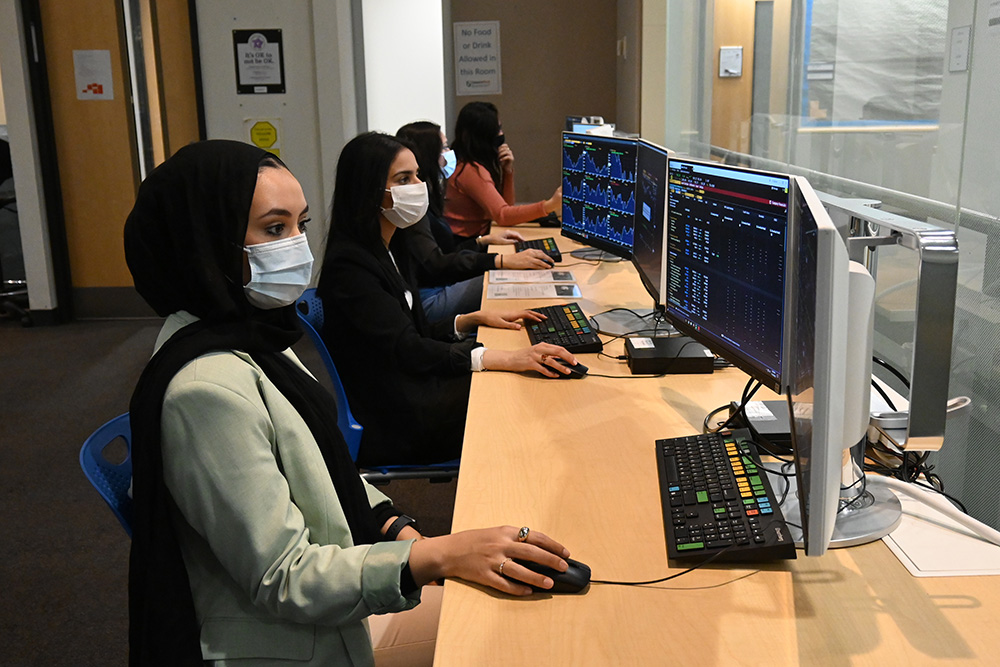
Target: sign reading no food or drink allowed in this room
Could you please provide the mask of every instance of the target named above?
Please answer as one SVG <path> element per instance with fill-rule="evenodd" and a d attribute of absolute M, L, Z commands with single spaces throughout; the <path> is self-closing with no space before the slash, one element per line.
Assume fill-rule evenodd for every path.
<path fill-rule="evenodd" d="M 233 38 L 238 94 L 266 94 L 285 93 L 285 82 L 282 53 L 282 29 L 260 29 L 258 30 L 232 30 Z"/>
<path fill-rule="evenodd" d="M 467 95 L 501 94 L 502 90 L 501 82 L 500 35 L 499 21 L 484 21 L 480 22 L 457 22 L 453 24 L 455 52 L 456 82 L 456 95 Z"/>

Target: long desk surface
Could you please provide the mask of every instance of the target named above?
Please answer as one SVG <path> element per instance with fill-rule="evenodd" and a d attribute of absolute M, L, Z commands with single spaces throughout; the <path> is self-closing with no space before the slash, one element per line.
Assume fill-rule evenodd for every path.
<path fill-rule="evenodd" d="M 436 667 L 483 665 L 729 665 L 990 663 L 1000 660 L 1000 577 L 913 578 L 880 540 L 867 545 L 830 551 L 822 557 L 758 565 L 710 565 L 664 583 L 648 586 L 593 585 L 583 595 L 536 595 L 519 600 L 461 581 L 446 581 L 435 661 Z M 748 377 L 736 369 L 655 379 L 631 378 L 626 363 L 588 353 L 579 357 L 592 374 L 582 380 L 551 380 L 514 373 L 482 373 L 474 375 L 452 530 L 507 524 L 544 531 L 567 546 L 575 557 L 591 566 L 594 580 L 645 581 L 683 571 L 669 566 L 666 555 L 654 449 L 655 439 L 700 432 L 706 414 L 740 395 Z M 584 296 L 576 300 L 589 316 L 613 306 L 648 309 L 651 303 L 630 263 L 585 265 L 564 253 L 578 245 L 558 236 L 559 229 L 526 229 L 525 236 L 555 236 Z M 489 347 L 512 349 L 528 344 L 524 332 L 484 329 L 478 336 Z M 566 301 L 483 301 L 486 308 L 505 309 Z M 604 346 L 611 355 L 623 354 L 620 340 Z M 623 379 L 595 378 L 595 374 L 627 376 Z"/>

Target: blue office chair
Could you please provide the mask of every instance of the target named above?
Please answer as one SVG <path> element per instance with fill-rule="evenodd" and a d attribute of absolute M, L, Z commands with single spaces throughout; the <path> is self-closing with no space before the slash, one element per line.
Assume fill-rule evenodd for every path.
<path fill-rule="evenodd" d="M 338 410 L 338 425 L 347 442 L 352 460 L 357 461 L 363 429 L 351 413 L 344 387 L 331 356 L 320 334 L 324 323 L 323 305 L 314 288 L 306 290 L 296 303 L 296 307 L 303 329 L 312 341 L 331 379 Z M 381 485 L 397 479 L 426 479 L 443 482 L 452 479 L 458 475 L 459 459 L 446 462 L 422 465 L 389 465 L 361 468 L 361 476 L 371 483 Z"/>
<path fill-rule="evenodd" d="M 80 463 L 84 473 L 111 509 L 127 533 L 131 538 L 132 500 L 128 495 L 131 479 L 132 465 L 130 453 L 131 445 L 131 435 L 129 415 L 125 413 L 107 422 L 86 439 L 80 451 Z M 125 442 L 125 459 L 115 464 L 105 456 L 105 450 L 120 437 Z"/>

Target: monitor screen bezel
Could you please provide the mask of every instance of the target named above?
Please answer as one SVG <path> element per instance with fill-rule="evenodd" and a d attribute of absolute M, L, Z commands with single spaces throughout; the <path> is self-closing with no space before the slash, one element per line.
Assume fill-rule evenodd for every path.
<path fill-rule="evenodd" d="M 797 484 L 797 508 L 804 549 L 807 556 L 820 556 L 829 548 L 840 506 L 841 476 L 845 451 L 850 445 L 845 437 L 845 407 L 847 396 L 847 339 L 851 321 L 849 303 L 851 272 L 846 245 L 808 181 L 800 176 L 793 176 L 792 213 L 796 232 L 795 248 L 801 243 L 803 222 L 798 204 L 812 216 L 815 227 L 816 241 L 813 326 L 811 374 L 805 376 L 797 366 L 798 355 L 790 353 L 785 391 L 787 397 Z M 804 282 L 800 273 L 800 262 L 792 264 L 793 308 L 798 305 L 798 291 Z M 792 325 L 789 348 L 797 347 L 797 338 L 803 334 L 793 324 L 798 318 L 791 314 L 786 317 Z M 785 509 L 786 518 L 796 514 Z"/>
<path fill-rule="evenodd" d="M 759 364 L 736 348 L 725 344 L 713 336 L 705 335 L 701 329 L 688 323 L 679 313 L 675 313 L 669 304 L 665 280 L 661 298 L 666 315 L 677 330 L 701 343 L 771 390 L 780 394 L 788 379 L 789 340 L 791 323 L 788 315 L 791 296 L 791 278 L 789 271 L 792 250 L 795 246 L 794 228 L 791 211 L 792 200 L 793 176 L 783 173 L 724 164 L 687 157 L 668 157 L 667 179 L 669 188 L 671 162 L 678 162 L 779 178 L 788 179 L 788 202 L 786 206 L 785 271 L 783 286 L 781 359 L 777 377 L 763 370 Z M 669 243 L 669 198 L 668 194 L 664 236 L 664 255 L 669 255 L 667 248 Z M 664 258 L 669 265 L 669 257 Z"/>
<path fill-rule="evenodd" d="M 624 247 L 601 238 L 592 236 L 570 229 L 563 224 L 561 228 L 561 235 L 582 244 L 587 245 L 625 260 L 631 260 L 632 248 L 625 249 Z M 561 136 L 560 149 L 560 165 L 562 165 L 562 152 L 566 137 L 588 141 L 597 141 L 608 140 L 631 143 L 635 145 L 637 155 L 639 139 L 632 137 L 620 137 L 588 134 L 564 131 Z M 563 200 L 563 221 L 565 224 L 565 194 Z M 560 166 L 560 173 L 562 181 L 562 166 Z M 634 212 L 632 224 L 634 229 Z"/>
<path fill-rule="evenodd" d="M 666 271 L 667 267 L 666 252 L 667 197 L 668 187 L 668 167 L 671 156 L 675 155 L 674 151 L 648 140 L 640 138 L 637 155 L 636 178 L 636 207 L 635 216 L 637 221 L 640 214 L 639 205 L 639 155 L 644 145 L 664 155 L 664 180 L 663 213 L 662 222 L 663 228 L 661 238 L 659 284 L 654 287 L 637 260 L 635 253 L 634 232 L 633 236 L 633 251 L 631 260 L 647 293 L 651 296 L 657 306 L 663 306 L 666 283 Z"/>

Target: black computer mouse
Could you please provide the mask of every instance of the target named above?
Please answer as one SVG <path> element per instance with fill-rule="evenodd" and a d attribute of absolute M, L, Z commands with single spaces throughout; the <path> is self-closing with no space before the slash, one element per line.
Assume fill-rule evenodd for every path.
<path fill-rule="evenodd" d="M 571 370 L 568 374 L 564 374 L 557 368 L 548 363 L 545 364 L 553 368 L 557 374 L 559 379 L 577 379 L 585 377 L 589 371 L 588 367 L 579 363 L 575 364 L 571 364 L 558 357 L 550 357 L 549 359 Z"/>
<path fill-rule="evenodd" d="M 540 227 L 557 227 L 561 226 L 561 221 L 554 211 L 553 213 L 548 213 L 547 215 L 533 220 L 530 222 L 537 222 Z"/>
<path fill-rule="evenodd" d="M 552 579 L 554 583 L 552 589 L 547 589 L 531 586 L 535 592 L 562 593 L 579 593 L 589 586 L 591 576 L 591 568 L 584 563 L 571 559 L 566 559 L 568 566 L 567 572 L 561 572 L 535 562 L 521 559 L 512 559 L 517 563 L 530 570 Z"/>

